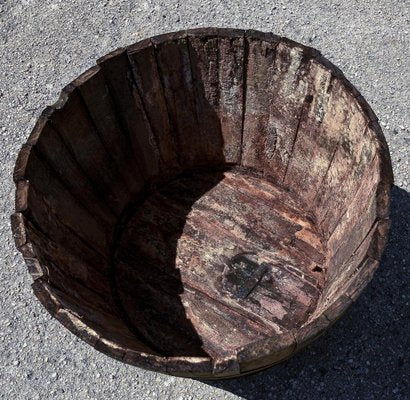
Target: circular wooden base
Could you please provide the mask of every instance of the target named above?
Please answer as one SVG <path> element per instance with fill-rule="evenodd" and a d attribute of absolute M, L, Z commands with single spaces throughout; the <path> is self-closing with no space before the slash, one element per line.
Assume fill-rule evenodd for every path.
<path fill-rule="evenodd" d="M 136 206 L 121 233 L 115 252 L 113 269 L 116 298 L 133 332 L 150 347 L 167 356 L 210 356 L 228 355 L 238 348 L 283 332 L 290 332 L 303 324 L 314 310 L 322 288 L 325 257 L 325 247 L 312 218 L 301 208 L 295 196 L 261 178 L 235 170 L 222 172 L 199 172 L 185 175 L 149 194 Z"/>

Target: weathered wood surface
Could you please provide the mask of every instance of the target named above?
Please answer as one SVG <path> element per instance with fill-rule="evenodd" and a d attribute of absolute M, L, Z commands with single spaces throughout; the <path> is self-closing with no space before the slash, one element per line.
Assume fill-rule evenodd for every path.
<path fill-rule="evenodd" d="M 182 171 L 179 161 L 179 150 L 176 139 L 170 124 L 168 112 L 168 106 L 165 98 L 154 47 L 150 39 L 146 40 L 128 48 L 128 57 L 130 61 L 134 79 L 139 93 L 141 93 L 141 101 L 143 105 L 152 130 L 158 144 L 158 150 L 163 174 L 167 173 L 174 174 Z"/>
<path fill-rule="evenodd" d="M 217 173 L 196 173 L 164 187 L 145 199 L 129 222 L 116 250 L 115 270 L 119 294 L 123 307 L 136 329 L 143 329 L 150 342 L 162 347 L 165 353 L 176 355 L 182 350 L 177 347 L 183 332 L 190 332 L 182 322 L 171 318 L 181 318 L 181 300 L 183 305 L 182 320 L 188 315 L 195 335 L 200 337 L 203 348 L 209 355 L 228 354 L 236 348 L 263 337 L 293 329 L 304 322 L 312 310 L 319 295 L 323 272 L 316 271 L 326 258 L 315 246 L 320 243 L 320 238 L 301 210 L 292 209 L 283 192 L 252 177 L 233 172 Z M 243 295 L 237 293 L 230 288 L 231 283 L 244 287 L 254 277 L 254 282 Z M 263 268 L 259 276 L 255 271 L 256 265 Z M 273 209 L 280 200 L 284 203 L 277 208 L 283 212 Z M 309 235 L 299 234 L 305 229 Z M 244 273 L 247 264 L 250 271 Z"/>
<path fill-rule="evenodd" d="M 14 174 L 16 185 L 16 212 L 12 217 L 13 236 L 33 278 L 33 289 L 44 306 L 66 327 L 99 350 L 128 363 L 181 376 L 223 378 L 259 370 L 288 357 L 323 333 L 354 301 L 372 277 L 386 243 L 389 226 L 389 189 L 393 180 L 388 149 L 377 119 L 365 100 L 336 67 L 314 50 L 268 33 L 227 29 L 202 28 L 158 36 L 110 53 L 65 88 L 56 104 L 45 109 L 17 158 Z"/>
<path fill-rule="evenodd" d="M 77 88 L 70 92 L 63 109 L 57 109 L 49 118 L 51 125 L 59 132 L 67 147 L 81 167 L 84 175 L 90 178 L 102 199 L 113 211 L 118 216 L 126 204 L 128 195 L 128 191 L 127 186 L 121 178 L 119 171 L 112 158 L 110 149 L 105 147 L 101 141 L 96 129 L 87 112 L 86 108 Z"/>
<path fill-rule="evenodd" d="M 281 183 L 285 176 L 298 131 L 301 117 L 305 106 L 307 93 L 308 82 L 306 78 L 306 63 L 303 59 L 303 51 L 299 48 L 290 48 L 274 39 L 273 35 L 261 38 L 249 36 L 248 41 L 248 53 L 246 77 L 246 95 L 244 124 L 242 165 L 264 171 L 263 172 L 266 177 L 272 177 L 276 182 Z"/>
<path fill-rule="evenodd" d="M 122 119 L 117 111 L 113 96 L 108 87 L 101 68 L 96 66 L 93 69 L 92 79 L 88 79 L 79 86 L 79 91 L 87 109 L 89 115 L 104 146 L 110 153 L 118 171 L 122 176 L 131 194 L 137 194 L 142 188 L 144 183 L 142 175 L 139 171 L 139 166 L 132 150 L 132 144 L 125 129 L 121 124 Z"/>
<path fill-rule="evenodd" d="M 145 179 L 156 179 L 160 173 L 160 156 L 158 144 L 158 140 L 155 136 L 143 105 L 139 91 L 132 74 L 131 66 L 126 51 L 118 51 L 99 60 L 98 63 L 103 73 L 108 86 L 112 95 L 121 125 L 131 144 L 135 159 L 140 171 Z"/>

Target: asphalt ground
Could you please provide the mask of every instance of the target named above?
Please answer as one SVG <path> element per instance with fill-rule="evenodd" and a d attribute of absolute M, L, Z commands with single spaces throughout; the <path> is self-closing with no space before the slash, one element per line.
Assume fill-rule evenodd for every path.
<path fill-rule="evenodd" d="M 138 1 L 92 0 L 85 1 L 0 0 L 0 359 L 0 398 L 5 399 L 239 399 L 409 399 L 409 356 L 410 340 L 409 287 L 410 233 L 409 156 L 410 64 L 409 60 L 410 2 L 393 0 L 285 1 L 223 1 L 198 0 Z M 201 26 L 236 27 L 270 31 L 316 48 L 341 69 L 369 102 L 378 116 L 390 147 L 395 177 L 395 186 L 392 192 L 392 227 L 390 241 L 375 277 L 357 301 L 327 334 L 299 354 L 284 363 L 258 374 L 230 381 L 206 382 L 171 377 L 125 365 L 98 352 L 78 339 L 50 316 L 34 297 L 30 288 L 30 279 L 20 255 L 15 249 L 10 231 L 9 216 L 13 210 L 14 190 L 11 175 L 17 152 L 27 137 L 42 109 L 56 100 L 60 89 L 109 51 L 155 34 Z"/>

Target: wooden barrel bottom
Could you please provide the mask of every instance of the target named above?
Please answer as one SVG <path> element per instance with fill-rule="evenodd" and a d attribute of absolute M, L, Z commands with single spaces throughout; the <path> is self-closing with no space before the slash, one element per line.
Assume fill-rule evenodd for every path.
<path fill-rule="evenodd" d="M 225 357 L 247 344 L 297 329 L 305 322 L 316 306 L 323 284 L 325 247 L 313 220 L 300 201 L 288 192 L 249 172 L 231 169 L 227 171 L 195 172 L 183 176 L 150 193 L 133 208 L 120 233 L 113 253 L 112 274 L 112 286 L 121 314 L 134 334 L 160 356 Z"/>

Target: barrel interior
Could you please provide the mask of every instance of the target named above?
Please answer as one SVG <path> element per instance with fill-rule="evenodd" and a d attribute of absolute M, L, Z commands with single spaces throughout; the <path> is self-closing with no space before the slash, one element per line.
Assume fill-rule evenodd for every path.
<path fill-rule="evenodd" d="M 216 29 L 203 29 L 159 36 L 111 53 L 65 88 L 57 105 L 45 110 L 19 156 L 15 171 L 17 190 L 13 229 L 18 247 L 22 251 L 34 279 L 33 290 L 48 310 L 68 328 L 98 349 L 127 362 L 160 371 L 189 376 L 226 377 L 258 369 L 284 359 L 324 329 L 357 297 L 377 266 L 388 230 L 388 203 L 391 172 L 386 145 L 371 110 L 342 74 L 314 50 L 275 36 L 256 32 Z"/>

